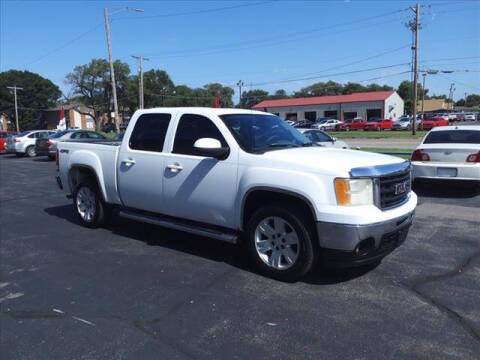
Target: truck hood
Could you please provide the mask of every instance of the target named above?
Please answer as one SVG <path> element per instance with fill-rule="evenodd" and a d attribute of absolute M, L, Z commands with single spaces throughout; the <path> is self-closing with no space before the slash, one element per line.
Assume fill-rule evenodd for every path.
<path fill-rule="evenodd" d="M 362 151 L 320 147 L 305 147 L 303 148 L 294 148 L 270 151 L 263 154 L 265 158 L 272 161 L 272 163 L 282 164 L 282 166 L 292 170 L 307 171 L 311 171 L 324 174 L 329 174 L 337 176 L 347 176 L 352 168 L 376 166 L 377 165 L 386 165 L 405 162 L 405 160 L 398 157 Z"/>

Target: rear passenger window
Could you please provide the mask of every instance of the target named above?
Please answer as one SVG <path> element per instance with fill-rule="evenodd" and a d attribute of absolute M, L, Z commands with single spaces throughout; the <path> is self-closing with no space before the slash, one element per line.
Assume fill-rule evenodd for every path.
<path fill-rule="evenodd" d="M 129 143 L 130 149 L 149 151 L 158 152 L 162 152 L 168 126 L 171 118 L 171 114 L 144 114 L 139 117 L 137 121 L 130 137 Z"/>
<path fill-rule="evenodd" d="M 175 137 L 173 149 L 173 153 L 192 155 L 199 155 L 193 146 L 196 141 L 201 138 L 211 138 L 219 140 L 223 147 L 227 147 L 227 143 L 214 123 L 206 117 L 193 114 L 183 114 L 179 121 Z"/>

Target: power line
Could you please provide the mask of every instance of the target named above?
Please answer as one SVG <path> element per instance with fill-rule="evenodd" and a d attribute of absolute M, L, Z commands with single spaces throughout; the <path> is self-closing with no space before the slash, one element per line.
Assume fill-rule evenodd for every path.
<path fill-rule="evenodd" d="M 159 14 L 146 16 L 142 16 L 141 18 L 129 17 L 119 17 L 115 20 L 132 20 L 160 18 L 191 15 L 206 13 L 215 12 L 234 9 L 238 8 L 255 6 L 262 5 L 275 2 L 275 0 L 264 1 L 260 2 L 243 4 L 228 6 L 216 8 L 192 11 L 163 14 Z"/>
<path fill-rule="evenodd" d="M 366 72 L 376 70 L 384 69 L 401 66 L 410 65 L 410 63 L 402 63 L 390 65 L 371 68 L 346 72 L 330 74 L 319 76 L 308 77 L 292 79 L 281 80 L 261 82 L 257 83 L 253 83 L 252 86 L 258 86 L 276 84 L 286 83 L 298 81 L 311 80 L 321 78 L 329 77 L 333 76 L 346 75 L 357 73 Z"/>
<path fill-rule="evenodd" d="M 81 39 L 87 35 L 95 30 L 103 24 L 103 22 L 100 22 L 93 27 L 86 31 L 82 33 L 65 43 L 58 47 L 53 49 L 34 60 L 23 65 L 23 67 L 25 67 L 35 63 L 53 54 L 54 53 L 63 49 L 75 42 Z"/>
<path fill-rule="evenodd" d="M 261 46 L 265 46 L 292 41 L 297 41 L 298 39 L 274 43 L 272 41 L 289 38 L 296 37 L 322 31 L 364 22 L 378 18 L 399 13 L 405 11 L 404 9 L 394 11 L 380 14 L 356 20 L 338 24 L 323 26 L 307 30 L 298 31 L 272 37 L 265 38 L 260 40 L 229 43 L 207 48 L 202 48 L 183 50 L 163 53 L 158 55 L 154 54 L 147 54 L 151 57 L 156 57 L 160 56 L 164 58 L 169 57 L 176 57 L 191 56 L 192 54 L 203 55 L 218 53 L 217 51 L 213 52 L 214 50 L 226 49 L 233 48 L 237 49 L 242 47 L 243 45 L 247 45 L 246 49 Z M 384 23 L 391 23 L 391 19 L 380 23 L 369 24 L 368 27 L 372 26 L 377 26 Z M 346 29 L 346 31 L 358 30 L 358 28 L 353 28 L 351 29 Z M 202 53 L 202 52 L 213 50 L 212 52 Z M 332 32 L 339 33 L 337 30 Z"/>

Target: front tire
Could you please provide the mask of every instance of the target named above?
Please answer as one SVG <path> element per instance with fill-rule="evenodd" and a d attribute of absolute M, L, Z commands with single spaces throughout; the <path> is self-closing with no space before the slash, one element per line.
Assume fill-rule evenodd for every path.
<path fill-rule="evenodd" d="M 107 204 L 105 204 L 103 200 L 97 185 L 92 182 L 85 182 L 78 185 L 75 190 L 73 196 L 73 204 L 75 208 L 75 211 L 82 225 L 91 228 L 96 228 L 101 226 L 105 223 L 107 215 Z"/>
<path fill-rule="evenodd" d="M 26 150 L 26 153 L 28 157 L 35 157 L 36 155 L 35 147 L 32 145 L 33 146 L 29 146 Z"/>
<path fill-rule="evenodd" d="M 303 216 L 298 212 L 287 210 L 279 206 L 267 206 L 259 209 L 251 217 L 246 228 L 246 241 L 252 259 L 259 271 L 267 276 L 283 281 L 295 281 L 310 271 L 314 264 L 318 253 L 314 244 L 314 232 L 311 225 L 302 220 Z"/>

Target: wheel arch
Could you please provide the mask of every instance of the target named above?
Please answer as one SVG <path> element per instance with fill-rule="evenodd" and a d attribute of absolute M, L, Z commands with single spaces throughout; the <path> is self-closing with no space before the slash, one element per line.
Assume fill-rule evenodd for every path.
<path fill-rule="evenodd" d="M 73 193 L 77 185 L 81 183 L 87 179 L 92 179 L 96 183 L 98 188 L 100 191 L 103 202 L 106 198 L 105 195 L 104 190 L 101 185 L 101 183 L 97 174 L 93 167 L 83 164 L 73 164 L 70 169 L 68 173 L 68 179 L 70 188 Z"/>
<path fill-rule="evenodd" d="M 311 201 L 303 195 L 295 192 L 275 187 L 262 186 L 258 186 L 249 189 L 244 195 L 242 199 L 240 213 L 240 231 L 244 230 L 248 221 L 254 212 L 258 207 L 259 204 L 264 205 L 271 203 L 285 202 L 288 207 L 292 206 L 302 211 L 306 215 L 308 216 L 310 221 L 314 222 L 316 217 L 315 209 Z"/>

